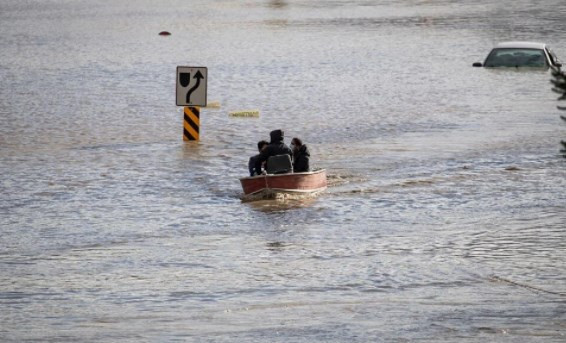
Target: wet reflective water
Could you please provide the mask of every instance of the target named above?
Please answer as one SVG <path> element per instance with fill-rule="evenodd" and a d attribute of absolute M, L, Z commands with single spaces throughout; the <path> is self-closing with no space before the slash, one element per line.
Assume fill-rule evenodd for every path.
<path fill-rule="evenodd" d="M 305 342 L 432 341 L 563 342 L 566 334 L 566 161 L 558 155 L 559 141 L 566 137 L 546 71 L 489 70 L 470 67 L 501 40 L 545 41 L 566 61 L 566 4 L 562 1 L 479 1 L 467 4 L 455 1 L 167 1 L 112 1 L 5 1 L 0 2 L 0 191 L 0 341 L 188 341 Z M 245 176 L 247 159 L 255 152 L 255 143 L 275 127 L 284 129 L 287 137 L 300 136 L 311 148 L 315 166 L 327 168 L 332 187 L 320 198 L 302 201 L 241 203 L 239 177 Z M 202 110 L 200 143 L 182 142 L 182 110 L 175 106 L 175 68 L 178 64 L 208 66 L 208 100 L 220 102 L 221 108 Z M 228 117 L 228 111 L 260 109 L 260 119 Z M 157 35 L 163 29 L 173 33 L 168 38 Z"/>

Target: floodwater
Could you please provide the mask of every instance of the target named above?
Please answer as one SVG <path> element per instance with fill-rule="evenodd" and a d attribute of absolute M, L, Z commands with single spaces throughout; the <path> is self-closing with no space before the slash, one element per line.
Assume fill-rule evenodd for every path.
<path fill-rule="evenodd" d="M 545 41 L 566 62 L 566 3 L 562 0 L 395 1 L 249 0 L 242 1 L 6 0 L 0 1 L 0 342 L 176 342 L 566 342 L 566 160 L 559 155 L 560 139 L 566 139 L 566 124 L 560 120 L 555 93 L 550 92 L 549 71 L 488 70 L 470 67 L 501 40 Z M 329 170 L 331 187 L 320 198 L 301 201 L 241 203 L 239 177 L 245 176 L 248 157 L 255 153 L 255 143 L 277 127 L 285 130 L 287 139 L 300 136 L 312 149 L 314 165 Z M 220 108 L 202 110 L 200 142 L 182 142 L 182 108 L 175 106 L 175 73 L 177 65 L 208 66 L 208 101 L 220 103 Z M 260 118 L 232 118 L 229 111 L 260 110 Z M 164 29 L 173 35 L 158 36 Z"/>

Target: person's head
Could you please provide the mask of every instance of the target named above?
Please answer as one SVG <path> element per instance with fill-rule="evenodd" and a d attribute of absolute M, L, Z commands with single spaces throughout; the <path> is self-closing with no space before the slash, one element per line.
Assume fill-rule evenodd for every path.
<path fill-rule="evenodd" d="M 267 147 L 268 143 L 267 141 L 263 140 L 262 140 L 257 143 L 258 151 L 261 152 Z"/>
<path fill-rule="evenodd" d="M 270 132 L 270 134 L 271 142 L 274 143 L 283 142 L 284 138 L 284 134 L 283 130 L 277 129 L 279 130 L 274 130 Z"/>
<path fill-rule="evenodd" d="M 291 140 L 291 146 L 290 146 L 293 151 L 298 150 L 303 144 L 301 140 L 299 138 L 295 137 Z"/>

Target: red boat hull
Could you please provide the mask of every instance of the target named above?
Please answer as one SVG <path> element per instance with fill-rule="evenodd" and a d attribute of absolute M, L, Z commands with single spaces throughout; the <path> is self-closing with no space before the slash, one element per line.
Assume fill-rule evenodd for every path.
<path fill-rule="evenodd" d="M 292 192 L 302 193 L 319 192 L 327 188 L 327 183 L 326 172 L 324 169 L 312 172 L 266 175 L 262 175 L 240 179 L 245 196 L 265 191 L 276 192 Z"/>

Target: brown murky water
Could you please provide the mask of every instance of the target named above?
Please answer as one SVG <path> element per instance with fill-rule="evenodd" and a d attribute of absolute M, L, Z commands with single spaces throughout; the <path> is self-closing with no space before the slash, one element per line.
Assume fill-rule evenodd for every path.
<path fill-rule="evenodd" d="M 493 44 L 507 40 L 546 41 L 566 62 L 566 3 L 562 1 L 411 1 L 141 1 L 5 1 L 0 2 L 0 235 L 0 340 L 6 342 L 172 341 L 311 342 L 429 341 L 434 342 L 563 342 L 566 338 L 566 161 L 558 153 L 560 140 L 566 138 L 566 126 L 560 119 L 547 71 L 485 70 L 470 65 L 483 59 Z M 241 203 L 238 178 L 246 175 L 246 163 L 259 141 L 275 128 L 285 129 L 287 137 L 300 136 L 311 148 L 315 166 L 327 168 L 332 186 L 322 197 L 303 201 Z M 208 99 L 221 107 L 203 110 L 200 143 L 187 144 L 181 141 L 182 113 L 174 104 L 176 65 L 208 66 Z M 261 118 L 232 118 L 227 112 L 259 108 Z M 158 36 L 164 29 L 173 35 Z"/>

